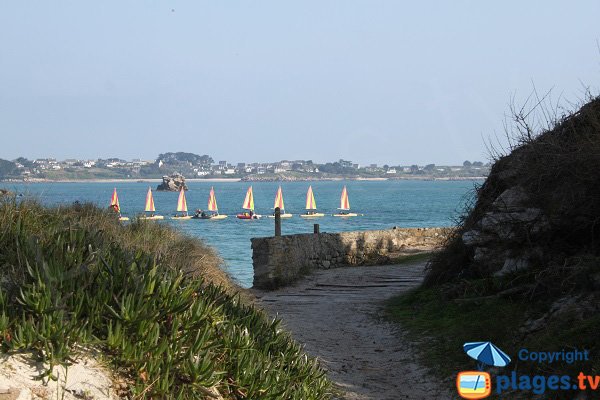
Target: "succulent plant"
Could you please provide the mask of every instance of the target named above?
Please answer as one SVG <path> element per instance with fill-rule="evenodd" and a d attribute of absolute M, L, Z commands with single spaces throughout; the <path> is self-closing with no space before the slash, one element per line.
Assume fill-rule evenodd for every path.
<path fill-rule="evenodd" d="M 5 279 L 0 292 L 0 340 L 4 352 L 32 351 L 48 366 L 39 379 L 57 379 L 52 375 L 53 367 L 59 364 L 67 365 L 77 356 L 81 347 L 93 346 L 104 350 L 117 371 L 122 371 L 130 382 L 129 393 L 132 397 L 187 399 L 213 398 L 217 393 L 225 399 L 324 399 L 329 398 L 330 384 L 317 361 L 306 356 L 299 345 L 282 328 L 279 320 L 270 319 L 261 311 L 220 287 L 184 273 L 180 266 L 167 263 L 168 257 L 141 250 L 144 246 L 135 246 L 135 240 L 145 240 L 144 225 L 120 226 L 102 211 L 90 206 L 80 206 L 69 209 L 49 209 L 30 202 L 0 201 L 0 271 Z M 156 226 L 146 225 L 155 235 L 161 232 Z"/>

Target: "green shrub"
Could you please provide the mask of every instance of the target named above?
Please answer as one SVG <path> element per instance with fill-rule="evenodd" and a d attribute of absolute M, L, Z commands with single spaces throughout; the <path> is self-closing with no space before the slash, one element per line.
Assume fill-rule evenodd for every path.
<path fill-rule="evenodd" d="M 33 203 L 11 200 L 0 203 L 0 270 L 3 280 L 0 296 L 0 341 L 5 352 L 33 351 L 48 367 L 42 378 L 56 379 L 52 374 L 53 366 L 70 362 L 78 356 L 81 346 L 102 349 L 116 370 L 122 373 L 129 383 L 129 395 L 144 398 L 164 398 L 193 399 L 214 397 L 216 393 L 228 399 L 328 399 L 329 383 L 317 361 L 307 357 L 299 346 L 281 329 L 279 320 L 270 320 L 259 310 L 242 302 L 233 291 L 208 281 L 215 275 L 202 279 L 198 267 L 192 275 L 186 262 L 195 262 L 172 245 L 182 244 L 196 256 L 201 253 L 214 262 L 219 261 L 210 249 L 161 225 L 136 222 L 122 227 L 112 214 L 87 205 L 48 209 Z"/>

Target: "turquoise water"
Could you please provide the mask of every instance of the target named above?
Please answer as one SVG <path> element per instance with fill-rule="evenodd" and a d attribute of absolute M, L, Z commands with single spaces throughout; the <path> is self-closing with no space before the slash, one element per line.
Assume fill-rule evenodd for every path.
<path fill-rule="evenodd" d="M 347 185 L 352 212 L 364 213 L 364 216 L 346 219 L 329 216 L 310 220 L 301 219 L 298 214 L 304 211 L 305 197 L 309 182 L 288 182 L 282 183 L 286 212 L 294 214 L 294 218 L 282 220 L 282 234 L 313 232 L 313 223 L 319 223 L 322 232 L 333 232 L 398 227 L 420 227 L 451 226 L 477 182 L 464 181 L 320 181 L 312 183 L 318 210 L 327 214 L 336 213 L 343 184 Z M 171 221 L 158 222 L 172 224 L 185 233 L 201 238 L 217 249 L 226 264 L 226 271 L 245 288 L 252 285 L 252 267 L 250 237 L 273 236 L 273 219 L 265 218 L 258 220 L 238 220 L 235 215 L 241 208 L 249 183 L 240 182 L 189 182 L 186 197 L 190 213 L 197 208 L 206 208 L 210 187 L 214 186 L 220 213 L 230 215 L 227 219 L 219 221 L 203 220 Z M 4 184 L 5 188 L 39 199 L 43 204 L 52 205 L 75 202 L 93 202 L 101 206 L 108 206 L 113 189 L 117 188 L 123 215 L 132 217 L 143 210 L 149 183 L 54 183 Z M 253 187 L 256 213 L 266 215 L 271 213 L 278 182 L 254 182 Z M 173 214 L 176 207 L 178 193 L 168 192 L 153 192 L 157 214 L 168 216 Z"/>

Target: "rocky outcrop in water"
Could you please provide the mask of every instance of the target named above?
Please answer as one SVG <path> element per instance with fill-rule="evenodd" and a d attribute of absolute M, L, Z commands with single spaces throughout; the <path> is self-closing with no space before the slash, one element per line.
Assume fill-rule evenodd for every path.
<path fill-rule="evenodd" d="M 176 173 L 169 176 L 163 176 L 163 182 L 157 187 L 156 191 L 180 191 L 182 187 L 186 191 L 189 189 L 185 183 L 185 177 L 178 173 Z"/>

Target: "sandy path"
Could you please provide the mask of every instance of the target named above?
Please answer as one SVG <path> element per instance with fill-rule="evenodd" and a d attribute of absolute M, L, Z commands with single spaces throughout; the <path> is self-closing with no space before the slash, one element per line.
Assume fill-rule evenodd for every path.
<path fill-rule="evenodd" d="M 413 350 L 408 342 L 401 339 L 402 335 L 397 325 L 381 320 L 382 304 L 386 299 L 416 286 L 423 278 L 423 263 L 409 265 L 342 268 L 316 271 L 295 285 L 271 292 L 256 292 L 264 308 L 271 314 L 278 314 L 296 339 L 304 344 L 308 353 L 321 359 L 331 378 L 347 394 L 342 398 L 348 400 L 448 399 L 453 397 L 450 393 L 440 390 L 424 368 L 417 363 Z"/>

